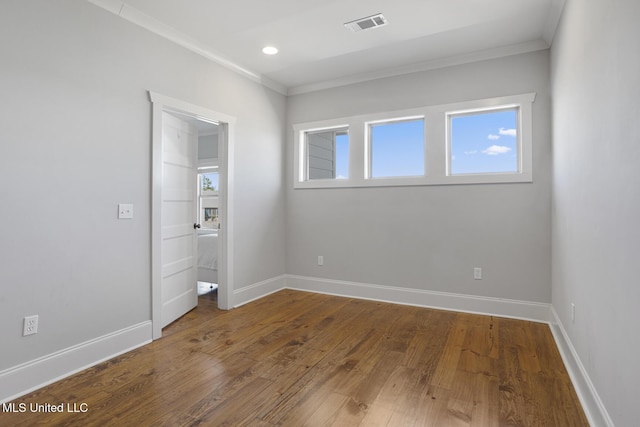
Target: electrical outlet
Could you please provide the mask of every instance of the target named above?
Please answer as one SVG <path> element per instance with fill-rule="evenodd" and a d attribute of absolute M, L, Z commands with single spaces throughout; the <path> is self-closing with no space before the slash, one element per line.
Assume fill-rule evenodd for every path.
<path fill-rule="evenodd" d="M 481 280 L 482 278 L 482 268 L 476 267 L 474 269 L 474 280 Z"/>
<path fill-rule="evenodd" d="M 318 258 L 317 262 L 319 266 L 323 266 L 324 264 L 324 260 L 323 256 L 318 256 Z"/>
<path fill-rule="evenodd" d="M 133 217 L 133 204 L 119 204 L 118 207 L 118 219 L 132 219 Z"/>
<path fill-rule="evenodd" d="M 29 316 L 24 318 L 23 323 L 23 336 L 27 336 L 29 335 L 36 334 L 38 329 L 38 315 L 33 315 L 35 316 Z"/>

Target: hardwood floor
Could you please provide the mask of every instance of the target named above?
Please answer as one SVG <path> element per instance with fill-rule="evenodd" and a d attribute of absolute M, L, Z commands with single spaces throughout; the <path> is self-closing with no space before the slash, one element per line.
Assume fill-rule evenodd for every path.
<path fill-rule="evenodd" d="M 27 407 L 26 413 L 0 413 L 0 425 L 29 426 L 41 424 L 79 426 L 171 426 L 194 425 L 219 426 L 552 426 L 588 426 L 547 324 L 427 309 L 286 290 L 225 313 L 216 308 L 215 295 L 203 295 L 197 308 L 166 328 L 162 339 L 113 359 L 14 401 Z M 82 408 L 87 412 L 31 413 L 27 408 L 32 404 L 61 404 Z"/>

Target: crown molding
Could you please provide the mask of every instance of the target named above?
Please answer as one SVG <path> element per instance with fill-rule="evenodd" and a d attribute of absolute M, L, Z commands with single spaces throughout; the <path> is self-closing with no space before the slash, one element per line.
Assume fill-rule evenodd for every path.
<path fill-rule="evenodd" d="M 187 35 L 128 5 L 120 0 L 87 0 L 87 1 L 112 13 L 119 17 L 143 28 L 216 63 L 249 79 L 265 86 L 281 94 L 286 95 L 288 91 L 286 87 L 264 76 L 239 65 L 227 58 L 217 52 L 213 51 L 197 40 Z"/>

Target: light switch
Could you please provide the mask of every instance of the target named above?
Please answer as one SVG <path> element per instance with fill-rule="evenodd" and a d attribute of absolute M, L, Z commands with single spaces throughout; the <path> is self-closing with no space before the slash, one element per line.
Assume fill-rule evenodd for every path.
<path fill-rule="evenodd" d="M 133 218 L 133 204 L 119 204 L 118 207 L 118 219 L 129 219 Z"/>

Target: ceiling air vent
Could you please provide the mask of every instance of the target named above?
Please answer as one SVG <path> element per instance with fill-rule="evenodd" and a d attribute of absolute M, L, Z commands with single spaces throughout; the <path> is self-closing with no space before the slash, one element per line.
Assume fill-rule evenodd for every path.
<path fill-rule="evenodd" d="M 359 19 L 345 23 L 344 26 L 354 32 L 357 32 L 374 28 L 387 25 L 388 23 L 387 21 L 381 13 L 367 17 Z"/>

